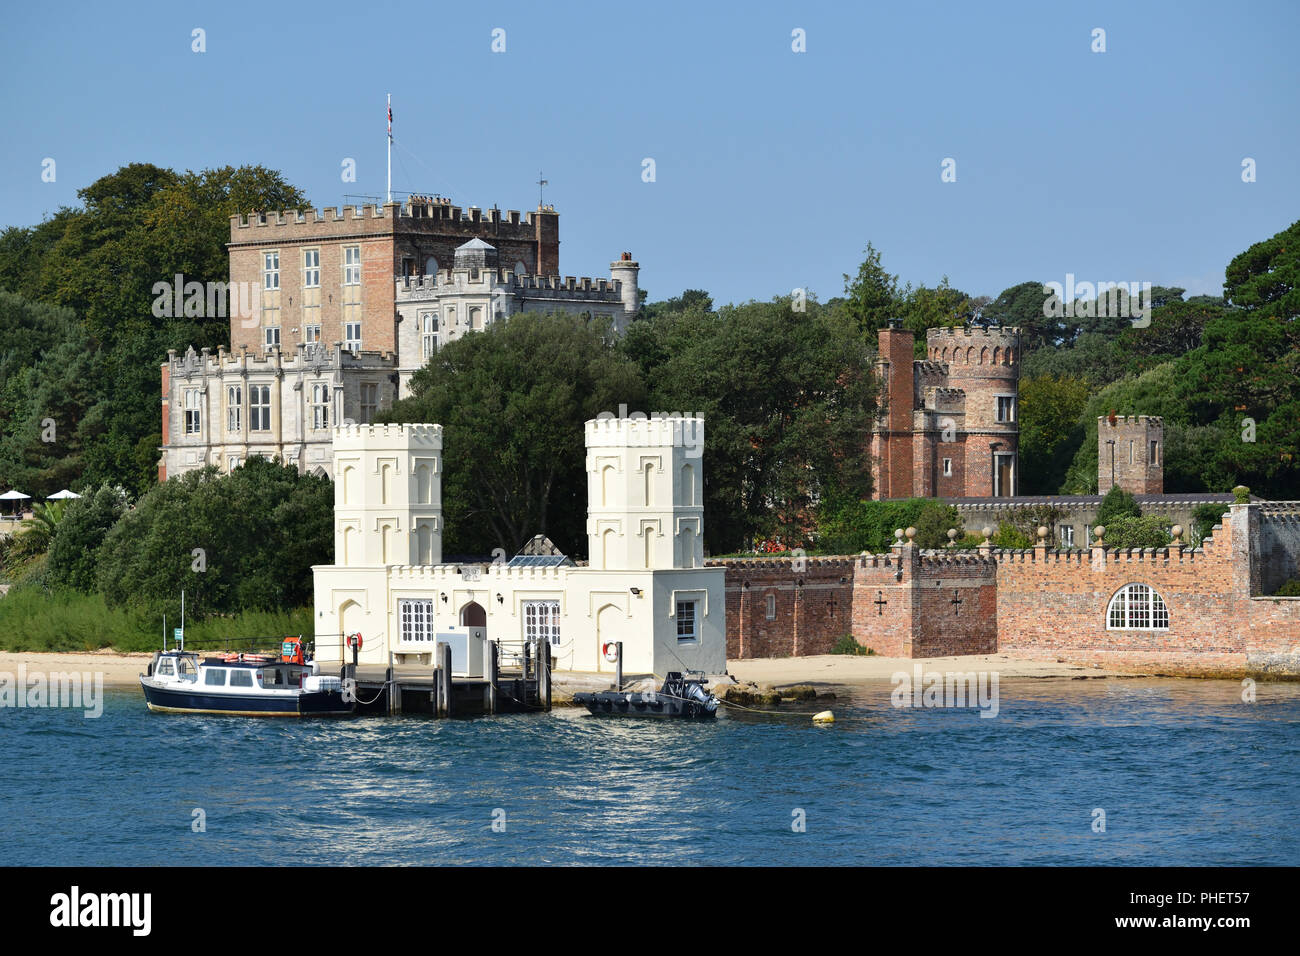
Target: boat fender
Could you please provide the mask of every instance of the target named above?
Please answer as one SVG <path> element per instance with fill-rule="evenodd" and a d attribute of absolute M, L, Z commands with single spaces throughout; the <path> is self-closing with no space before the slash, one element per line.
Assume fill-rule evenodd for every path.
<path fill-rule="evenodd" d="M 831 711 L 823 711 L 813 715 L 812 719 L 815 724 L 825 724 L 834 723 L 835 718 Z"/>

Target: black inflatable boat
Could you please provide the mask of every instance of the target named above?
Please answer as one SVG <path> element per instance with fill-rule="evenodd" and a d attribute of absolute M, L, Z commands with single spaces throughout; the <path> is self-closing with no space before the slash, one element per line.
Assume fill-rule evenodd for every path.
<path fill-rule="evenodd" d="M 584 706 L 594 715 L 706 719 L 715 717 L 719 703 L 718 699 L 703 689 L 704 677 L 684 676 L 679 672 L 669 672 L 662 686 L 656 691 L 642 693 L 617 691 L 585 692 L 574 694 L 575 701 Z"/>

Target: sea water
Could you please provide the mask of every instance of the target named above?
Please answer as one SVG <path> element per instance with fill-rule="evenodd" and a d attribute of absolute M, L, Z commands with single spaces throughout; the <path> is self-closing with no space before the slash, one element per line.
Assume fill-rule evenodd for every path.
<path fill-rule="evenodd" d="M 715 722 L 598 718 L 572 707 L 541 714 L 439 720 L 421 717 L 302 720 L 151 714 L 138 691 L 110 690 L 98 720 L 71 709 L 0 709 L 0 864 L 126 865 L 395 864 L 722 864 L 726 865 L 927 864 L 1299 864 L 1300 836 L 1293 817 L 1300 802 L 1300 684 L 1259 684 L 1255 702 L 1243 702 L 1241 685 L 1224 680 L 1002 680 L 997 718 L 966 708 L 895 708 L 888 680 L 837 689 L 838 698 L 766 714 L 727 708 Z M 810 715 L 830 706 L 835 724 L 815 727 Z"/>

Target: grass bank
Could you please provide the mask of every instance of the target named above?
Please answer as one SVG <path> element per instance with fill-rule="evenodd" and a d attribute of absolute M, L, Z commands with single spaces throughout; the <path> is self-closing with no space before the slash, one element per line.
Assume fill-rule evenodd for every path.
<path fill-rule="evenodd" d="M 18 586 L 0 600 L 0 651 L 84 651 L 110 647 L 121 652 L 156 650 L 161 646 L 163 631 L 160 617 L 124 608 L 109 608 L 101 595 L 63 589 L 46 592 L 43 588 Z M 314 617 L 309 607 L 283 612 L 250 612 L 186 622 L 186 643 L 197 649 L 222 647 L 226 641 L 296 634 L 311 635 Z M 181 622 L 168 617 L 168 631 Z"/>

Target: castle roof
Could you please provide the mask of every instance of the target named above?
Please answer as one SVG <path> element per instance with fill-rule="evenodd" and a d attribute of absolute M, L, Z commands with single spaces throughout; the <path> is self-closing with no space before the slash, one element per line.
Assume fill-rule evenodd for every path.
<path fill-rule="evenodd" d="M 481 239 L 476 237 L 464 243 L 456 248 L 456 252 L 466 251 L 489 250 L 495 250 L 495 247 Z"/>

